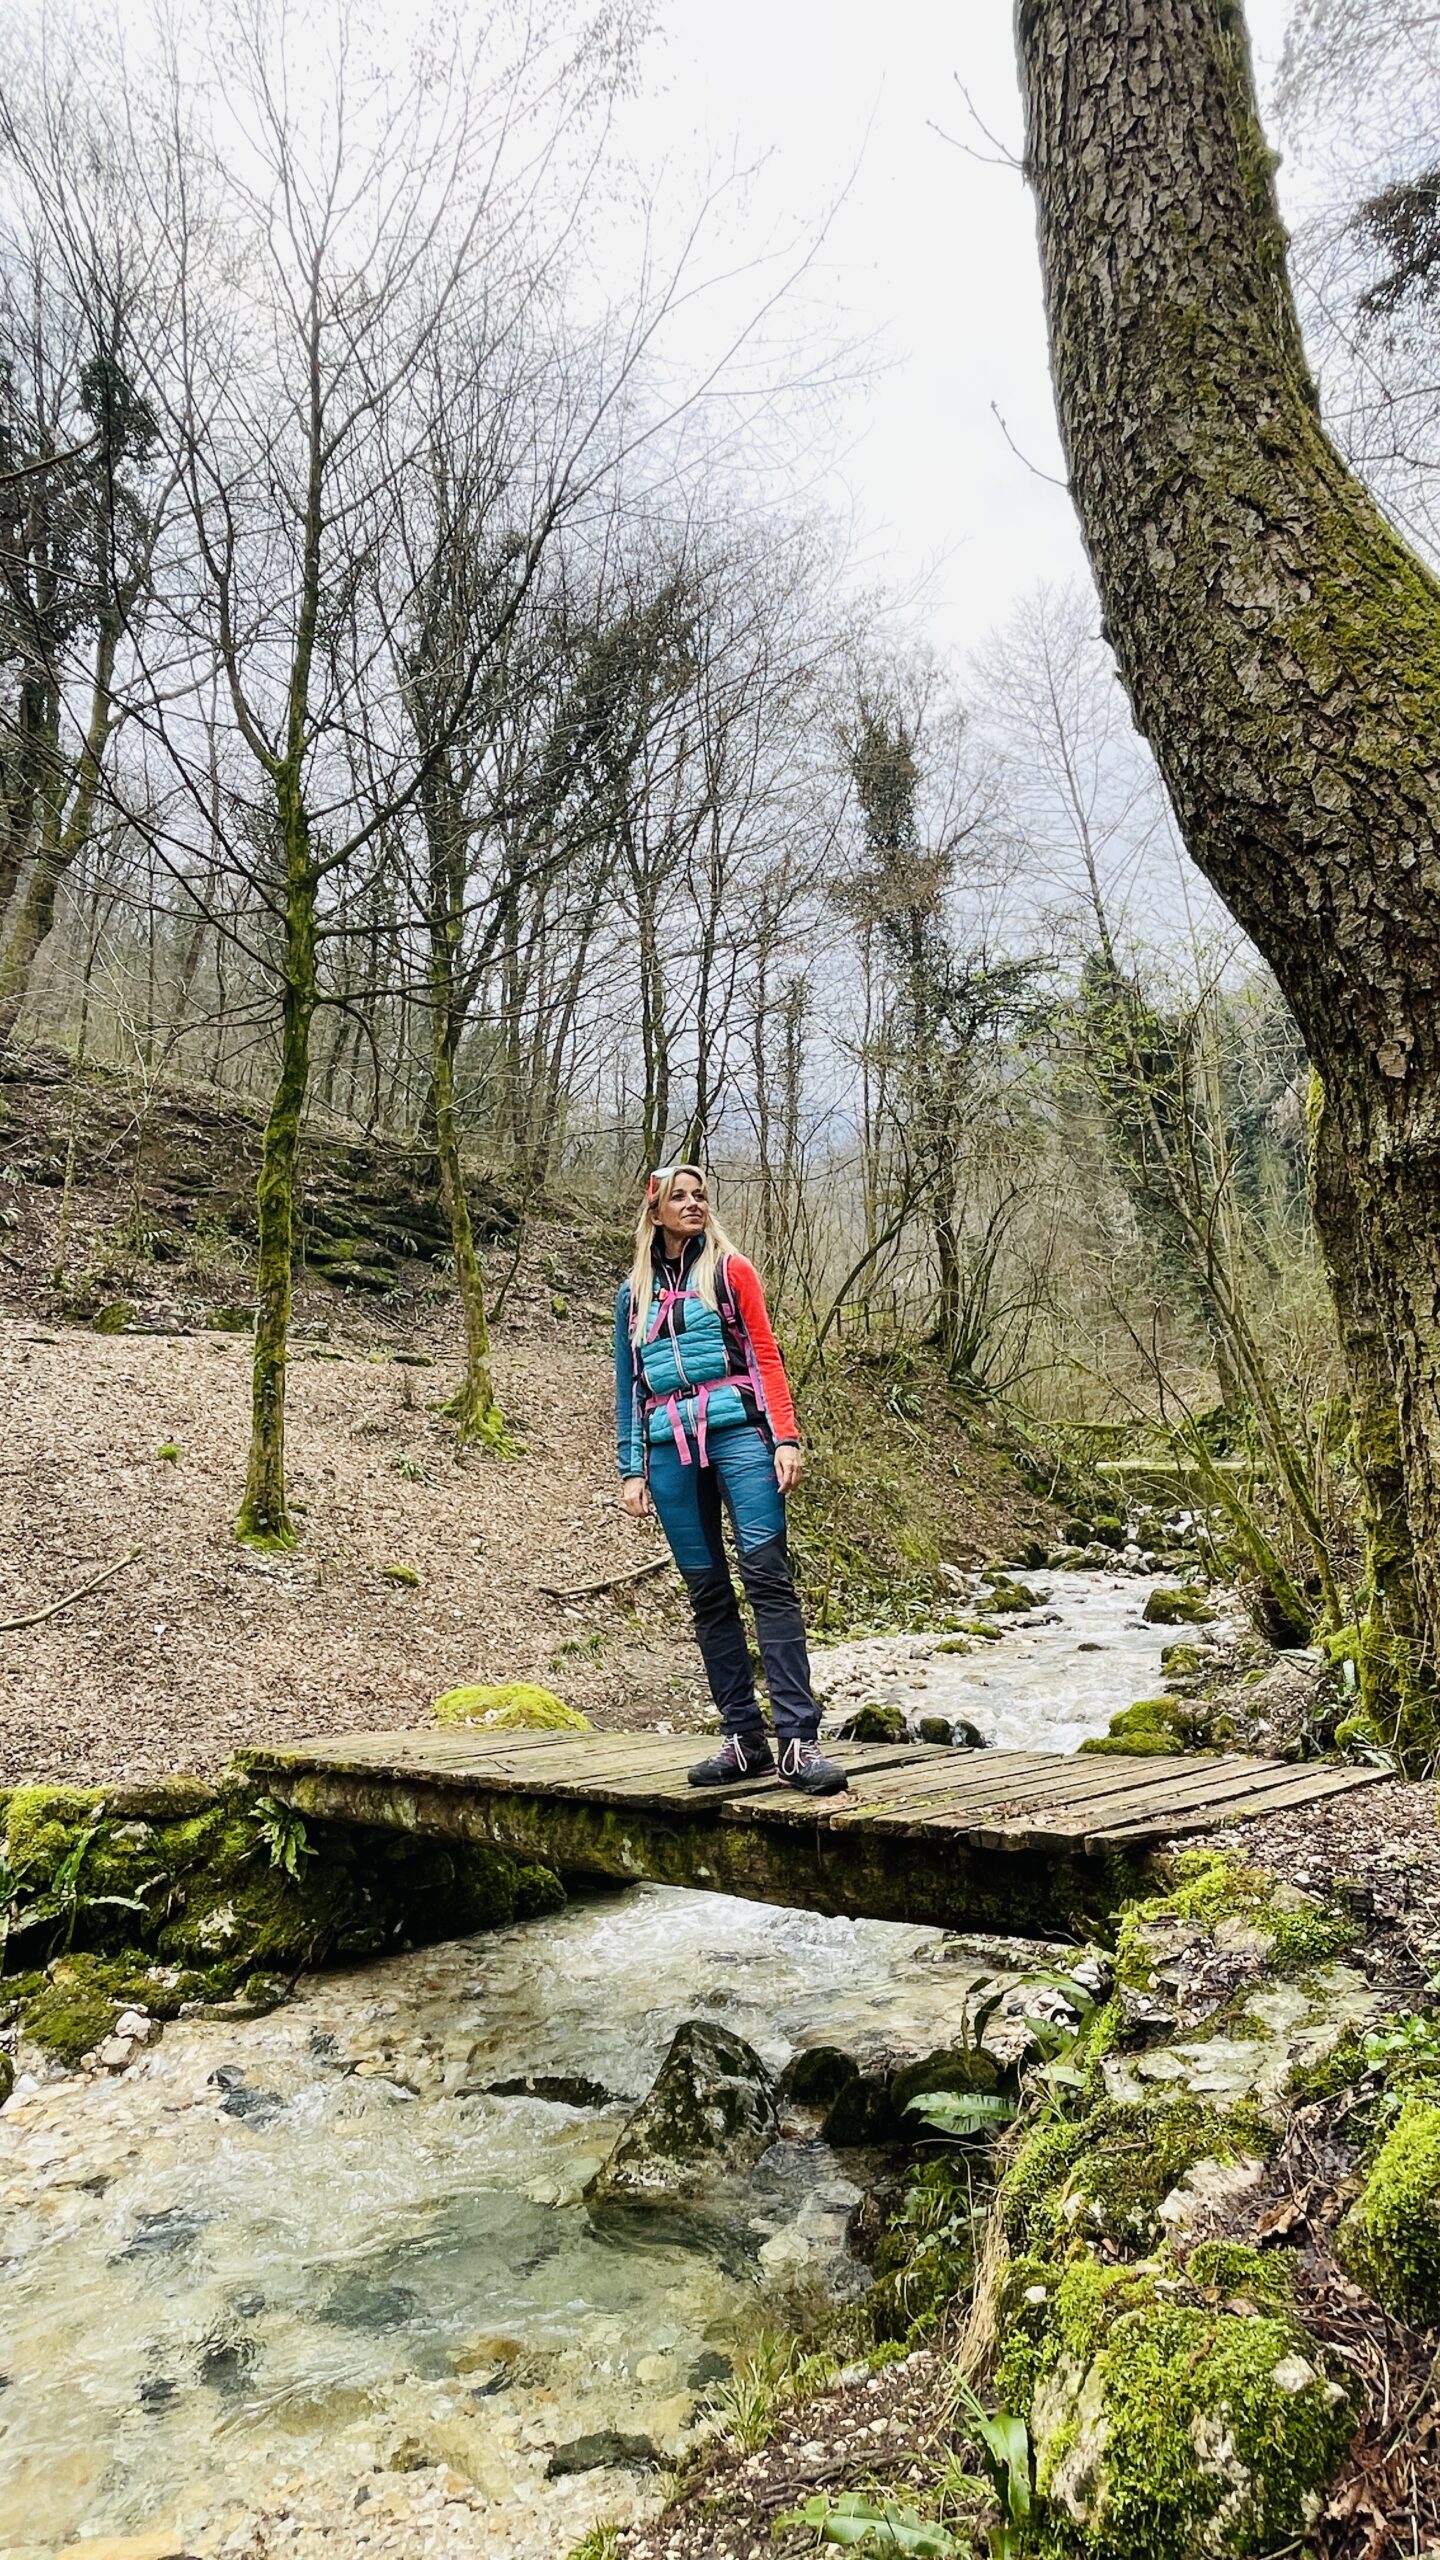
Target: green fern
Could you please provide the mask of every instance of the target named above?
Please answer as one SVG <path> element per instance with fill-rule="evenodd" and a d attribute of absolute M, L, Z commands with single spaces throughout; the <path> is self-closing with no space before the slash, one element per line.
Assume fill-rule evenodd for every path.
<path fill-rule="evenodd" d="M 297 1881 L 305 1860 L 316 1854 L 302 1816 L 272 1796 L 266 1795 L 256 1799 L 253 1813 L 260 1839 L 268 1853 L 272 1868 L 281 1870 Z"/>

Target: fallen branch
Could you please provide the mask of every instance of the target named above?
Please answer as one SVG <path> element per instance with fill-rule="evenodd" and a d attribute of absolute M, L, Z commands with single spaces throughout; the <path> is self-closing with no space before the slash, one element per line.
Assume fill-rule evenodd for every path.
<path fill-rule="evenodd" d="M 144 1549 L 138 1546 L 118 1561 L 104 1568 L 79 1586 L 39 1609 L 0 1622 L 0 1632 L 17 1631 L 43 1622 L 89 1594 L 137 1561 Z"/>
<path fill-rule="evenodd" d="M 593 1597 L 664 1571 L 672 1561 L 668 1554 L 617 1574 L 581 1585 L 567 1588 L 544 1585 L 535 1586 L 542 1595 L 561 1601 L 567 1601 Z"/>

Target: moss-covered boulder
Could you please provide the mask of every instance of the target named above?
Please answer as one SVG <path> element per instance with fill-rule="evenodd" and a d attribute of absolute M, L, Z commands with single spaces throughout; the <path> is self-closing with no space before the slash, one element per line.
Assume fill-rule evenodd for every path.
<path fill-rule="evenodd" d="M 1418 2328 L 1440 2327 L 1440 2098 L 1408 2099 L 1370 2166 L 1361 2194 L 1339 2228 L 1336 2251 L 1349 2272 L 1372 2292 L 1385 2308 Z"/>
<path fill-rule="evenodd" d="M 1255 2110 L 1221 2111 L 1180 2092 L 1129 2104 L 1103 2099 L 1074 2120 L 1041 2126 L 1030 2134 L 1004 2178 L 998 2203 L 1016 2255 L 1058 2261 L 1073 2249 L 1097 2243 L 1129 2255 L 1144 2254 L 1161 2241 L 1166 2225 L 1161 2208 L 1200 2163 L 1213 2161 L 1232 2167 L 1258 2165 L 1274 2146 L 1274 2135 Z"/>
<path fill-rule="evenodd" d="M 1161 1657 L 1161 1673 L 1170 1680 L 1186 1680 L 1198 1677 L 1208 1662 L 1216 1657 L 1190 1641 L 1178 1641 L 1164 1647 Z"/>
<path fill-rule="evenodd" d="M 1162 1586 L 1150 1591 L 1141 1616 L 1146 1623 L 1163 1626 L 1208 1624 L 1215 1620 L 1217 1613 L 1200 1590 L 1190 1587 Z"/>
<path fill-rule="evenodd" d="M 898 1706 L 871 1702 L 861 1706 L 834 1727 L 835 1738 L 875 1744 L 902 1743 L 908 1739 L 908 1727 L 904 1710 Z"/>
<path fill-rule="evenodd" d="M 1173 1695 L 1164 1695 L 1135 1702 L 1115 1713 L 1105 1736 L 1089 1738 L 1079 1746 L 1082 1753 L 1121 1756 L 1151 1756 L 1214 1749 L 1234 1739 L 1234 1724 L 1204 1702 Z"/>
<path fill-rule="evenodd" d="M 778 2135 L 779 2123 L 774 2082 L 759 2056 L 739 2036 L 706 2021 L 689 2020 L 678 2029 L 650 2093 L 632 2115 L 585 2193 L 596 2204 L 665 2203 L 694 2196 L 720 2177 L 749 2170 Z"/>
<path fill-rule="evenodd" d="M 14 2063 L 7 2052 L 0 2050 L 0 2108 L 4 2105 L 13 2091 L 15 2075 Z"/>
<path fill-rule="evenodd" d="M 132 1301 L 122 1299 L 106 1303 L 90 1319 L 91 1330 L 103 1335 L 117 1335 L 125 1332 L 139 1321 L 139 1307 Z"/>
<path fill-rule="evenodd" d="M 1253 2105 L 1274 2123 L 1284 2120 L 1296 2074 L 1310 2073 L 1345 2041 L 1374 2021 L 1380 1998 L 1360 1969 L 1337 1962 L 1357 1934 L 1354 1915 L 1222 1853 L 1194 1851 L 1165 1860 L 1172 1890 L 1126 1907 L 1118 1933 L 1115 1994 L 1093 2049 L 1108 2095 L 1121 2104 L 1188 2095 L 1220 2110 Z"/>
<path fill-rule="evenodd" d="M 457 1936 L 557 1907 L 565 1898 L 557 1878 L 485 1844 L 459 1844 L 335 1823 L 308 1823 L 257 1791 L 242 1772 L 213 1788 L 193 1779 L 111 1790 L 22 1786 L 0 1797 L 0 1850 L 8 1873 L 8 1977 L 0 1976 L 0 2009 L 8 2006 L 25 2038 L 54 2059 L 71 2064 L 107 2036 L 121 2007 L 134 2004 L 163 2019 L 189 2003 L 245 1998 L 251 2007 L 275 1995 L 250 1992 L 258 1978 L 289 1980 L 304 1966 Z"/>
<path fill-rule="evenodd" d="M 1087 2257 L 1055 2274 L 1032 2267 L 1018 2271 L 1019 2298 L 999 2384 L 1006 2402 L 1027 2410 L 1034 2448 L 1038 2497 L 1068 2525 L 1071 2545 L 1088 2560 L 1219 2560 L 1297 2544 L 1313 2524 L 1355 2426 L 1350 2399 L 1299 2322 L 1279 2304 L 1217 2304 L 1183 2276 L 1162 2267 L 1107 2269 Z"/>
<path fill-rule="evenodd" d="M 551 1691 L 534 1683 L 517 1682 L 508 1684 L 463 1686 L 448 1691 L 435 1700 L 431 1713 L 442 1724 L 473 1723 L 500 1730 L 591 1731 L 589 1720 Z"/>
<path fill-rule="evenodd" d="M 1030 1586 L 1000 1571 L 993 1571 L 986 1576 L 988 1587 L 977 1596 L 974 1606 L 978 1612 L 988 1615 L 1018 1613 L 1032 1610 L 1039 1606 L 1038 1596 Z"/>
<path fill-rule="evenodd" d="M 936 2048 L 928 2053 L 896 2053 L 861 2064 L 852 2058 L 848 2072 L 836 2085 L 821 2127 L 822 2140 L 832 2148 L 850 2148 L 914 2142 L 922 2129 L 911 2109 L 914 2099 L 932 2093 L 994 2097 L 1001 2089 L 1005 2074 L 992 2056 L 972 2044 Z"/>

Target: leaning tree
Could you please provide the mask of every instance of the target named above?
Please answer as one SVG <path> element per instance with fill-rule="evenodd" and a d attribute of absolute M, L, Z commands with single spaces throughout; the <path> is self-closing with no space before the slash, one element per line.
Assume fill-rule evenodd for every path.
<path fill-rule="evenodd" d="M 1302 1029 L 1323 1093 L 1315 1205 L 1349 1354 L 1371 1558 L 1371 1675 L 1389 1674 L 1405 1756 L 1416 1763 L 1433 1749 L 1435 1671 L 1440 1662 L 1440 585 L 1392 529 L 1326 437 L 1294 310 L 1270 154 L 1259 120 L 1243 12 L 1236 0 L 1018 0 L 1017 32 L 1057 404 L 1074 497 L 1125 686 L 1168 785 L 1189 852 L 1271 964 Z"/>

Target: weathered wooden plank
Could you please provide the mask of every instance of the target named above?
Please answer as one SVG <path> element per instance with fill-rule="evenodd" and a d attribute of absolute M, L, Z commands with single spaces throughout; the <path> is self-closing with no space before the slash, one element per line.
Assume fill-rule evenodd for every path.
<path fill-rule="evenodd" d="M 483 1729 L 466 1727 L 439 1727 L 386 1732 L 368 1730 L 323 1736 L 297 1744 L 281 1745 L 240 1755 L 247 1765 L 258 1762 L 277 1765 L 315 1766 L 356 1760 L 429 1763 L 469 1756 L 478 1763 L 488 1757 L 552 1748 L 557 1738 L 553 1732 L 486 1733 Z"/>
<path fill-rule="evenodd" d="M 1382 1781 L 1391 1773 L 1378 1769 L 1315 1769 L 1305 1772 L 1291 1768 L 1290 1783 L 1268 1790 L 1261 1799 L 1247 1797 L 1228 1808 L 1198 1806 L 1167 1816 L 1162 1827 L 1138 1823 L 1086 1835 L 1084 1853 L 1095 1857 L 1116 1848 L 1131 1848 L 1155 1840 L 1219 1828 L 1249 1818 L 1262 1818 L 1295 1805 L 1320 1801 L 1339 1793 L 1351 1792 L 1357 1786 Z"/>
<path fill-rule="evenodd" d="M 986 1779 L 981 1769 L 961 1784 L 916 1792 L 912 1797 L 881 1798 L 868 1818 L 875 1822 L 948 1821 L 952 1815 L 973 1818 L 977 1810 L 992 1809 L 997 1822 L 1019 1817 L 1053 1802 L 1067 1806 L 1102 1804 L 1108 1797 L 1132 1792 L 1137 1768 L 1158 1766 L 1140 1759 L 1087 1758 L 1083 1762 L 1065 1755 L 1036 1756 L 1030 1769 L 1016 1771 L 1013 1784 Z M 1159 1770 L 1192 1771 L 1195 1761 L 1168 1757 L 1158 1765 Z M 1081 1774 L 1093 1767 L 1098 1775 Z M 982 1755 L 963 1755 L 977 1761 Z"/>
<path fill-rule="evenodd" d="M 836 1817 L 842 1825 L 863 1825 L 867 1830 L 886 1828 L 906 1832 L 960 1812 L 976 1815 L 1006 1807 L 1011 1801 L 1027 1803 L 1048 1784 L 1041 1770 L 1033 1769 L 1016 1771 L 1011 1778 L 971 1776 L 940 1786 L 874 1799 L 862 1795 Z"/>
<path fill-rule="evenodd" d="M 944 1754 L 932 1751 L 921 1772 L 901 1767 L 873 1776 L 869 1770 L 852 1771 L 853 1785 L 849 1794 L 821 1800 L 832 1822 L 841 1826 L 880 1818 L 912 1801 L 922 1805 L 947 1802 L 976 1790 L 987 1800 L 1038 1773 L 1044 1766 L 1038 1755 Z M 799 1819 L 814 1812 L 816 1799 L 790 1798 L 790 1809 Z M 751 1806 L 770 1802 L 770 1795 L 745 1799 Z M 982 1760 L 996 1763 L 982 1776 L 976 1764 Z M 844 1746 L 826 1746 L 838 1752 Z"/>
<path fill-rule="evenodd" d="M 866 1780 L 866 1802 L 877 1807 L 940 1796 L 958 1788 L 984 1784 L 992 1789 L 1006 1783 L 1018 1783 L 1028 1775 L 1038 1776 L 1052 1763 L 1048 1755 L 983 1751 L 948 1751 L 931 1746 L 923 1761 L 886 1771 L 874 1782 Z M 833 1755 L 839 1747 L 827 1743 L 824 1748 Z"/>
<path fill-rule="evenodd" d="M 1141 1826 L 1157 1837 L 1174 1828 L 1180 1817 L 1196 1808 L 1211 1808 L 1217 1816 L 1223 1806 L 1250 1803 L 1260 1810 L 1271 1793 L 1294 1775 L 1288 1763 L 1257 1763 L 1241 1774 L 1212 1764 L 1206 1772 L 1181 1779 L 1170 1777 L 1160 1786 L 1138 1786 L 1106 1803 L 1103 1815 L 1059 1803 L 1042 1811 L 1032 1823 L 1022 1814 L 1003 1823 L 967 1828 L 967 1836 L 987 1848 L 1031 1847 L 1044 1843 L 1080 1847 L 1086 1837 Z"/>

